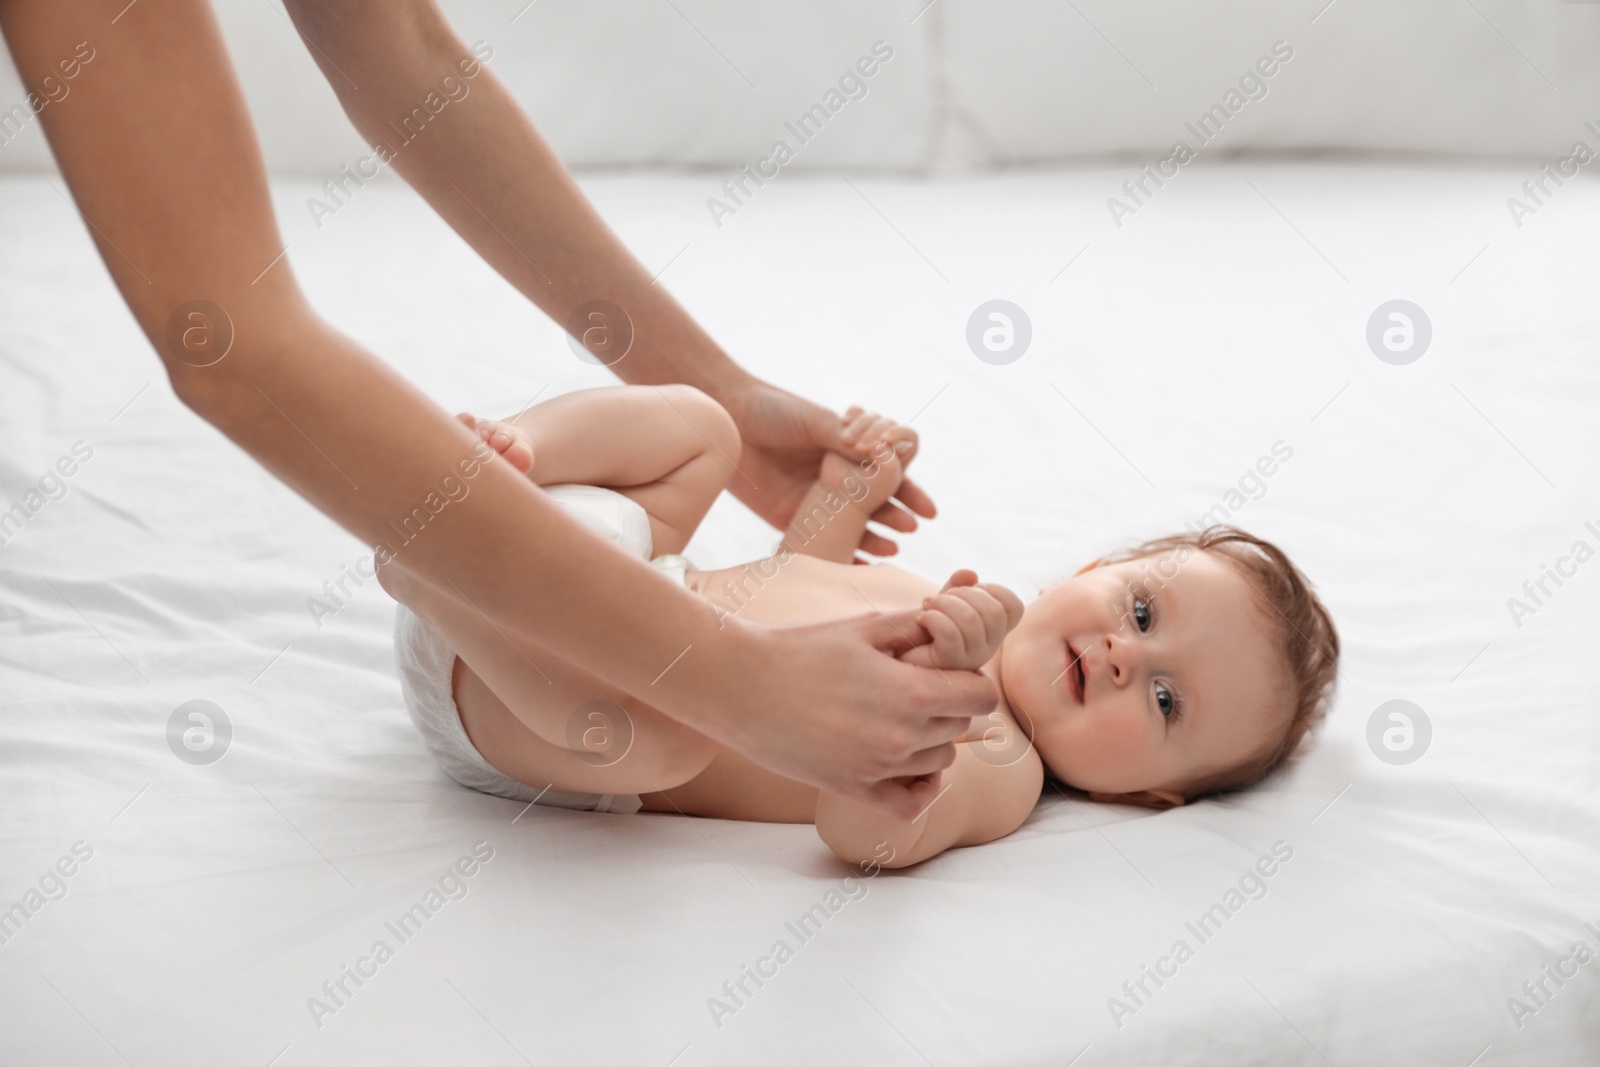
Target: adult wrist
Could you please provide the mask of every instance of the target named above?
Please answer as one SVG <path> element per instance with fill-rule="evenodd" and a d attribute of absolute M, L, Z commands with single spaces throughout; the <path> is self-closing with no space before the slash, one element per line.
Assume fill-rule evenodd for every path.
<path fill-rule="evenodd" d="M 692 383 L 732 412 L 744 396 L 757 386 L 765 384 L 725 355 L 714 368 L 704 375 L 701 381 Z"/>
<path fill-rule="evenodd" d="M 687 334 L 677 330 L 681 323 L 671 322 L 661 324 L 663 328 L 655 332 L 655 343 L 647 346 L 638 344 L 622 359 L 611 366 L 611 370 L 626 383 L 640 385 L 687 384 L 698 388 L 722 402 L 725 397 L 742 391 L 756 380 L 692 322 L 687 321 Z M 645 326 L 635 326 L 642 334 Z"/>
<path fill-rule="evenodd" d="M 692 649 L 678 667 L 682 672 L 675 685 L 655 695 L 659 705 L 670 717 L 738 751 L 756 735 L 749 713 L 751 678 L 766 678 L 769 628 L 745 622 L 730 614 L 723 614 L 709 641 Z"/>

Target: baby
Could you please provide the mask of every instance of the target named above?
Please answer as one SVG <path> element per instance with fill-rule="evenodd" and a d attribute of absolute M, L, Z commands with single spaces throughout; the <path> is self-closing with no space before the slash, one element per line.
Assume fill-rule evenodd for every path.
<path fill-rule="evenodd" d="M 1332 690 L 1340 644 L 1331 619 L 1300 571 L 1275 546 L 1229 526 L 1163 538 L 1094 561 L 1026 607 L 1008 590 L 959 570 L 941 587 L 891 564 L 851 565 L 869 516 L 895 493 L 918 443 L 914 431 L 853 407 L 844 417 L 844 439 L 861 458 L 830 454 L 773 556 L 722 570 L 699 570 L 679 554 L 734 471 L 741 443 L 732 419 L 712 398 L 688 386 L 604 387 L 557 397 L 504 422 L 460 416 L 500 458 L 533 479 L 581 521 L 705 599 L 708 612 L 771 625 L 920 608 L 899 658 L 944 670 L 982 670 L 998 684 L 1002 699 L 987 717 L 975 716 L 935 799 L 910 822 L 776 774 L 615 687 L 504 633 L 472 608 L 386 566 L 379 579 L 398 602 L 395 641 L 404 695 L 412 717 L 449 776 L 474 789 L 531 803 L 598 811 L 670 813 L 728 819 L 815 824 L 820 838 L 844 861 L 904 868 L 951 848 L 986 843 L 1016 831 L 1037 803 L 1048 777 L 1100 801 L 1164 808 L 1255 783 L 1281 764 L 1320 717 Z"/>

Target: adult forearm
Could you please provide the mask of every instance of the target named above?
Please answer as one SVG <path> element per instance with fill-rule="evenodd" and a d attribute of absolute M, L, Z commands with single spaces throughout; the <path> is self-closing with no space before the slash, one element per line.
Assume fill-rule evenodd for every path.
<path fill-rule="evenodd" d="M 567 327 L 580 307 L 594 300 L 606 300 L 625 311 L 627 321 L 611 326 L 632 331 L 631 348 L 611 369 L 626 381 L 637 384 L 686 382 L 718 396 L 748 378 L 611 231 L 491 69 L 493 44 L 478 48 L 482 58 L 458 39 L 430 0 L 347 0 L 337 3 L 290 0 L 289 9 L 354 125 L 378 151 L 484 259 L 555 321 Z"/>
<path fill-rule="evenodd" d="M 585 529 L 504 461 L 492 460 L 469 476 L 459 463 L 473 452 L 474 436 L 357 345 L 328 328 L 305 306 L 272 216 L 265 170 L 214 14 L 206 0 L 76 0 L 0 0 L 0 25 L 25 85 L 36 86 L 69 55 L 84 66 L 68 105 L 49 107 L 39 116 L 72 198 L 112 277 L 186 403 L 353 534 L 391 547 L 405 569 L 475 606 L 500 626 L 578 664 L 781 773 L 903 810 L 922 801 L 917 791 L 882 779 L 926 774 L 948 764 L 953 732 L 994 701 L 994 687 L 978 675 L 941 677 L 893 661 L 910 620 L 886 617 L 765 631 L 713 613 L 709 605 Z M 674 343 L 670 308 L 644 340 L 648 373 L 674 374 L 679 357 L 702 369 L 719 354 L 679 326 Z M 478 178 L 524 167 L 524 146 L 478 171 Z M 328 1 L 330 14 L 362 10 L 366 0 Z M 563 277 L 563 301 L 573 304 L 584 286 Z M 560 254 L 572 260 L 583 241 L 557 241 Z M 403 22 L 415 4 L 392 0 L 399 22 Z M 533 204 L 532 234 L 551 208 Z M 507 199 L 537 200 L 519 182 Z M 482 162 L 469 154 L 459 169 L 468 174 Z M 372 54 L 386 57 L 387 42 L 374 41 Z M 780 500 L 768 512 L 785 522 Z"/>
<path fill-rule="evenodd" d="M 325 325 L 303 298 L 273 219 L 266 173 L 213 14 L 205 1 L 0 4 L 0 23 L 25 84 L 40 85 L 62 56 L 82 56 L 69 106 L 52 106 L 39 114 L 68 188 L 116 283 L 184 401 L 291 487 L 363 541 L 392 553 L 403 568 L 466 599 L 508 632 L 518 632 L 632 691 L 657 695 L 663 709 L 699 708 L 671 686 L 738 641 L 739 628 L 718 629 L 711 608 L 580 525 L 503 461 L 464 470 L 476 437 L 360 345 Z M 650 686 L 666 665 L 693 641 L 696 665 Z"/>
<path fill-rule="evenodd" d="M 486 456 L 473 435 L 355 342 L 313 320 L 278 331 L 241 336 L 225 360 L 202 371 L 174 370 L 188 404 L 309 501 L 407 572 L 465 600 L 508 633 L 517 633 L 638 695 L 658 697 L 671 712 L 678 687 L 656 679 L 692 644 L 696 671 L 728 650 L 738 633 L 718 629 L 713 611 L 681 587 L 662 581 L 646 564 L 596 537 L 506 463 Z"/>

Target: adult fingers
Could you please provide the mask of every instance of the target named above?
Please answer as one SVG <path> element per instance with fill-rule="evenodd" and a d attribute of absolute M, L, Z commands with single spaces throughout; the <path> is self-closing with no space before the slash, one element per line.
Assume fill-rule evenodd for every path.
<path fill-rule="evenodd" d="M 957 755 L 955 741 L 930 746 L 908 756 L 896 769 L 896 774 L 901 777 L 934 775 L 949 767 L 956 761 Z"/>
<path fill-rule="evenodd" d="M 984 622 L 971 607 L 945 595 L 937 598 L 922 618 L 922 624 L 928 627 L 935 637 L 936 664 L 945 669 L 974 669 L 981 665 L 979 658 L 985 638 Z M 942 615 L 949 625 L 940 625 L 936 620 Z"/>
<path fill-rule="evenodd" d="M 869 643 L 878 650 L 895 656 L 907 649 L 930 643 L 931 638 L 915 620 L 921 609 L 882 613 L 864 614 L 846 622 L 858 629 Z"/>
<path fill-rule="evenodd" d="M 844 451 L 842 432 L 845 424 L 838 415 L 828 409 L 788 394 L 783 394 L 783 402 L 791 414 L 797 408 L 807 434 L 812 444 L 819 448 L 831 451 Z M 741 425 L 741 436 L 748 440 L 749 436 Z"/>
<path fill-rule="evenodd" d="M 930 666 L 942 666 L 957 663 L 963 658 L 968 643 L 961 627 L 942 610 L 928 610 L 918 616 L 918 621 L 929 633 L 933 640 L 931 655 L 920 655 L 928 650 L 918 648 L 910 653 L 911 661 Z"/>
<path fill-rule="evenodd" d="M 950 670 L 934 671 L 920 668 L 915 679 L 901 688 L 901 694 L 918 693 L 921 698 L 917 703 L 922 709 L 917 720 L 911 724 L 914 738 L 913 743 L 918 748 L 956 740 L 965 735 L 973 716 L 984 716 L 994 709 L 999 693 L 997 686 L 986 674 L 976 670 Z"/>
<path fill-rule="evenodd" d="M 902 508 L 890 502 L 885 502 L 871 515 L 871 520 L 901 533 L 912 533 L 919 527 L 916 518 Z"/>
<path fill-rule="evenodd" d="M 896 543 L 870 530 L 864 530 L 859 546 L 860 551 L 873 555 L 883 557 L 892 556 L 898 553 L 898 547 Z"/>
<path fill-rule="evenodd" d="M 971 717 L 942 717 L 928 719 L 930 730 L 926 744 L 933 746 L 941 745 L 947 742 L 959 742 L 965 739 L 972 728 Z M 988 714 L 987 710 L 980 714 Z"/>
<path fill-rule="evenodd" d="M 934 802 L 942 788 L 942 774 L 931 773 L 908 779 L 887 779 L 868 787 L 857 799 L 882 810 L 905 822 L 911 822 L 919 816 Z"/>
<path fill-rule="evenodd" d="M 994 707 L 999 694 L 993 681 L 979 671 L 925 671 L 919 675 L 906 674 L 906 683 L 897 692 L 903 705 L 921 707 L 921 712 L 911 724 L 919 742 L 936 743 L 948 731 L 948 724 L 933 726 L 937 720 L 986 714 Z M 842 622 L 852 628 L 878 650 L 894 656 L 910 648 L 929 643 L 930 637 L 915 620 L 920 608 L 887 613 L 864 614 Z"/>
<path fill-rule="evenodd" d="M 900 488 L 893 495 L 912 512 L 924 518 L 936 518 L 937 509 L 931 497 L 915 482 L 908 476 L 903 479 Z"/>

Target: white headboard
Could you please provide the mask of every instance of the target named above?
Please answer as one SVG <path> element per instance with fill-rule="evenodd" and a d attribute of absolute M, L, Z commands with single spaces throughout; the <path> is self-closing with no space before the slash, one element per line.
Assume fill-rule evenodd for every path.
<path fill-rule="evenodd" d="M 570 166 L 757 164 L 784 140 L 793 155 L 783 166 L 939 169 L 1031 163 L 1120 155 L 1158 161 L 1182 139 L 1195 151 L 1292 150 L 1566 157 L 1578 139 L 1599 151 L 1600 81 L 1600 3 L 1519 0 L 933 0 L 801 0 L 789 3 L 707 0 L 444 0 L 443 7 L 463 38 L 492 46 L 490 66 L 508 85 Z M 272 170 L 324 175 L 366 151 L 276 0 L 215 0 Z M 0 172 L 51 166 L 37 120 L 7 127 L 2 117 L 26 96 L 7 57 L 0 60 Z M 812 125 L 789 128 L 810 112 Z"/>

